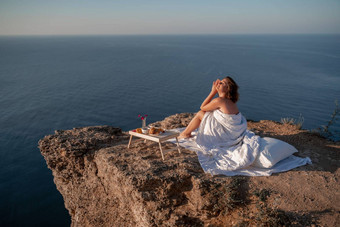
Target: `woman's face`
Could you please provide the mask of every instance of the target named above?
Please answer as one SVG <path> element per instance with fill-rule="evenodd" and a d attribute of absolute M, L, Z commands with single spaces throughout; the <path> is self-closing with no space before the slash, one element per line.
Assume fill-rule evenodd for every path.
<path fill-rule="evenodd" d="M 225 79 L 221 80 L 217 86 L 217 91 L 220 92 L 227 92 L 227 81 L 228 80 Z"/>

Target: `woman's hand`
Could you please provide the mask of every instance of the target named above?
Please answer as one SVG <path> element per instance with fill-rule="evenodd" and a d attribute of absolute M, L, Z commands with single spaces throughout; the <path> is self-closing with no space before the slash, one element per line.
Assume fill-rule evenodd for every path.
<path fill-rule="evenodd" d="M 213 83 L 212 87 L 211 92 L 215 94 L 217 93 L 217 86 L 219 85 L 220 81 L 218 78 L 215 82 L 214 80 Z"/>
<path fill-rule="evenodd" d="M 201 110 L 207 111 L 211 111 L 215 109 L 219 108 L 219 105 L 218 100 L 220 99 L 216 99 L 211 105 L 210 103 L 218 91 L 217 92 L 218 85 L 219 87 L 221 82 L 218 78 L 217 80 L 213 82 L 210 94 L 207 97 L 203 102 L 201 105 Z M 206 107 L 207 106 L 209 107 Z"/>

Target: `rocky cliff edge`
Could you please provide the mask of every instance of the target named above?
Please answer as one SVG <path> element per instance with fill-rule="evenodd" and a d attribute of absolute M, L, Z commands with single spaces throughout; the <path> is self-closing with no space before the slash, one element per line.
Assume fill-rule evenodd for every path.
<path fill-rule="evenodd" d="M 248 128 L 261 136 L 269 136 L 283 140 L 295 146 L 299 151 L 298 156 L 310 156 L 314 165 L 308 165 L 283 173 L 275 174 L 269 177 L 239 177 L 212 176 L 204 173 L 194 152 L 184 149 L 180 155 L 176 150 L 165 154 L 165 161 L 162 161 L 157 143 L 146 141 L 134 142 L 129 150 L 127 149 L 128 135 L 119 128 L 104 126 L 77 128 L 70 130 L 59 130 L 39 141 L 39 147 L 48 167 L 52 172 L 57 188 L 62 195 L 72 220 L 72 226 L 283 226 L 336 226 L 340 221 L 340 204 L 339 163 L 340 143 L 331 142 L 307 131 L 299 130 L 293 125 L 282 124 L 272 121 L 248 122 Z M 185 113 L 174 115 L 153 124 L 167 129 L 187 126 L 194 114 Z M 166 148 L 174 146 L 170 143 L 165 143 Z"/>

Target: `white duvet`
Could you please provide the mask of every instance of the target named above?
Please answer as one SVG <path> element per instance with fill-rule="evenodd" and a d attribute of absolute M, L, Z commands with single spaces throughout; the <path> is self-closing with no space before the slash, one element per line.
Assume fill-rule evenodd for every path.
<path fill-rule="evenodd" d="M 241 113 L 234 115 L 226 114 L 218 110 L 211 112 L 206 112 L 198 129 L 193 133 L 194 137 L 180 140 L 180 145 L 191 150 L 196 151 L 200 163 L 204 171 L 213 175 L 218 175 L 220 174 L 230 176 L 238 175 L 259 176 L 268 176 L 273 173 L 286 171 L 311 162 L 309 158 L 300 158 L 292 155 L 276 164 L 271 168 L 261 168 L 253 167 L 252 165 L 257 156 L 259 155 L 260 149 L 261 138 L 247 129 L 247 122 Z M 181 132 L 184 128 L 174 130 Z"/>

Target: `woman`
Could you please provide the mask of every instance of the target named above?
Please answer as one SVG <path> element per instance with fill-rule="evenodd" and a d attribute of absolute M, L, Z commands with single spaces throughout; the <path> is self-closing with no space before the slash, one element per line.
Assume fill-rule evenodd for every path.
<path fill-rule="evenodd" d="M 197 152 L 199 161 L 204 171 L 214 175 L 219 174 L 230 175 L 232 171 L 249 166 L 255 159 L 259 150 L 258 137 L 247 131 L 247 122 L 238 109 L 236 103 L 239 97 L 238 90 L 238 86 L 231 77 L 227 77 L 222 80 L 217 80 L 213 82 L 212 88 L 210 93 L 201 105 L 201 110 L 195 116 L 184 131 L 180 134 L 179 138 L 189 138 L 193 130 L 198 129 L 195 142 L 200 150 Z M 217 93 L 219 97 L 213 99 Z"/>
<path fill-rule="evenodd" d="M 263 175 L 269 175 L 274 172 L 282 172 L 310 162 L 309 158 L 302 159 L 295 157 L 283 163 L 278 167 L 271 169 L 254 168 L 252 165 L 260 153 L 260 144 L 266 145 L 261 138 L 252 132 L 247 130 L 247 122 L 238 109 L 236 103 L 239 97 L 238 90 L 238 86 L 232 78 L 227 77 L 222 80 L 217 80 L 213 82 L 211 92 L 201 105 L 201 109 L 192 120 L 184 131 L 180 134 L 180 138 L 190 138 L 192 131 L 198 128 L 195 141 L 191 140 L 182 141 L 183 143 L 196 143 L 190 146 L 195 148 L 201 166 L 204 171 L 213 175 L 218 175 L 220 174 L 229 176 L 240 175 L 258 176 Z M 213 99 L 217 92 L 219 97 Z"/>
<path fill-rule="evenodd" d="M 238 90 L 238 86 L 232 78 L 228 76 L 221 80 L 217 79 L 217 80 L 213 82 L 212 88 L 210 93 L 207 97 L 203 102 L 200 108 L 201 109 L 195 116 L 184 131 L 180 134 L 179 138 L 191 138 L 191 132 L 199 127 L 204 117 L 210 117 L 207 115 L 211 115 L 211 112 L 218 111 L 228 117 L 235 115 L 235 116 L 239 114 L 239 111 L 236 103 L 239 97 Z M 219 97 L 213 99 L 217 92 Z M 244 129 L 246 129 L 246 124 Z"/>

